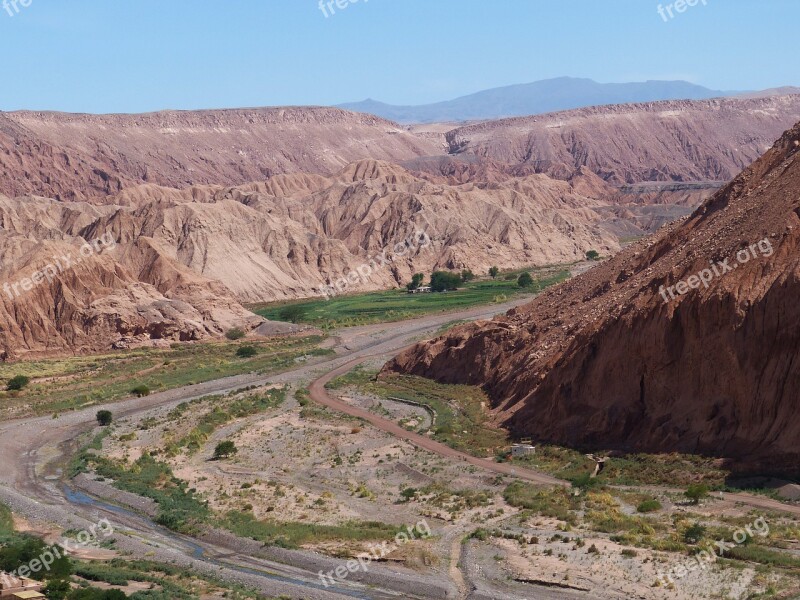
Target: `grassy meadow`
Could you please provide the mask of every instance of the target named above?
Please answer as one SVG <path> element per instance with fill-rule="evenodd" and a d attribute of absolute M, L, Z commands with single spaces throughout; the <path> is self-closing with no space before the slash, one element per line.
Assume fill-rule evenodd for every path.
<path fill-rule="evenodd" d="M 551 266 L 500 273 L 495 279 L 483 278 L 464 283 L 458 290 L 440 293 L 410 294 L 404 289 L 400 289 L 316 299 L 255 305 L 249 307 L 253 312 L 271 320 L 310 324 L 324 330 L 386 322 L 394 322 L 433 314 L 462 310 L 485 304 L 501 303 L 526 294 L 531 294 L 568 279 L 571 274 L 567 266 Z M 521 272 L 530 272 L 534 279 L 534 285 L 523 289 L 516 283 Z"/>

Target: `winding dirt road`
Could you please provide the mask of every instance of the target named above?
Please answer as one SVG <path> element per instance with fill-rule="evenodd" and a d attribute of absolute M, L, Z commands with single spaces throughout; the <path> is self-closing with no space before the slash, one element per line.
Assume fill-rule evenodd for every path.
<path fill-rule="evenodd" d="M 540 484 L 569 486 L 569 483 L 540 472 L 473 456 L 459 451 L 426 436 L 408 430 L 394 422 L 379 416 L 367 410 L 356 407 L 333 397 L 326 392 L 325 385 L 337 377 L 348 372 L 369 357 L 354 359 L 329 372 L 312 382 L 309 388 L 311 398 L 321 404 L 338 411 L 364 420 L 379 429 L 396 437 L 410 442 L 418 447 L 446 458 L 461 460 L 475 466 L 495 473 L 512 476 Z"/>

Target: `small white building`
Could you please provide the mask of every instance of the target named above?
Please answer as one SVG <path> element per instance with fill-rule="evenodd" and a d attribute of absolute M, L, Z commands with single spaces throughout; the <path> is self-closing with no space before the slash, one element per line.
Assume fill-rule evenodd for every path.
<path fill-rule="evenodd" d="M 415 294 L 420 293 L 431 293 L 433 289 L 429 286 L 421 286 L 409 291 L 409 293 Z"/>
<path fill-rule="evenodd" d="M 534 445 L 523 443 L 513 444 L 511 449 L 511 453 L 513 458 L 523 457 L 527 456 L 534 455 L 536 449 Z"/>

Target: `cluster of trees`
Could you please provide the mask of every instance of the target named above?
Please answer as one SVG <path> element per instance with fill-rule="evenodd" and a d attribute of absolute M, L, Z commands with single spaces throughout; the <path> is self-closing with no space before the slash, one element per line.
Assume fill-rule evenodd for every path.
<path fill-rule="evenodd" d="M 460 284 L 471 280 L 475 277 L 472 271 L 465 269 L 461 274 L 445 271 L 434 271 L 430 277 L 430 287 L 433 292 L 442 292 L 452 290 L 456 290 Z M 423 285 L 425 277 L 423 273 L 417 273 L 412 276 L 412 281 L 406 286 L 409 291 L 417 289 Z"/>
<path fill-rule="evenodd" d="M 429 284 L 433 292 L 443 292 L 457 289 L 460 284 L 469 282 L 474 280 L 476 276 L 471 269 L 463 269 L 460 274 L 447 271 L 434 271 L 431 275 Z M 518 278 L 517 282 L 519 287 L 526 288 L 538 285 L 538 282 L 532 277 L 530 273 L 524 272 Z M 421 273 L 417 273 L 412 276 L 412 280 L 405 286 L 410 292 L 419 288 L 424 284 L 425 276 Z M 501 271 L 497 266 L 492 266 L 487 272 L 495 280 Z"/>

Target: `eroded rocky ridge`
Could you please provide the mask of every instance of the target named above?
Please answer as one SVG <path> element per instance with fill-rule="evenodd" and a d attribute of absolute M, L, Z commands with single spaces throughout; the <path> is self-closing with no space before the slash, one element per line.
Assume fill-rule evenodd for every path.
<path fill-rule="evenodd" d="M 546 173 L 559 178 L 568 178 L 582 167 L 586 167 L 606 181 L 618 185 L 638 183 L 645 181 L 729 181 L 771 147 L 775 139 L 800 119 L 800 95 L 792 94 L 745 99 L 730 98 L 692 101 L 684 100 L 593 107 L 549 114 L 490 121 L 456 128 L 444 134 L 451 154 L 470 155 L 515 167 Z"/>
<path fill-rule="evenodd" d="M 633 245 L 605 263 L 495 320 L 459 327 L 443 337 L 417 345 L 387 365 L 383 373 L 412 373 L 446 382 L 482 385 L 494 400 L 495 418 L 518 435 L 585 448 L 652 452 L 679 451 L 728 457 L 735 469 L 800 474 L 800 422 L 795 417 L 800 396 L 800 303 L 800 124 L 784 134 L 772 149 L 688 217 Z M 703 284 L 674 299 L 665 290 L 725 260 L 735 269 L 714 276 L 706 289 Z M 739 265 L 737 255 L 756 244 L 757 255 Z"/>

